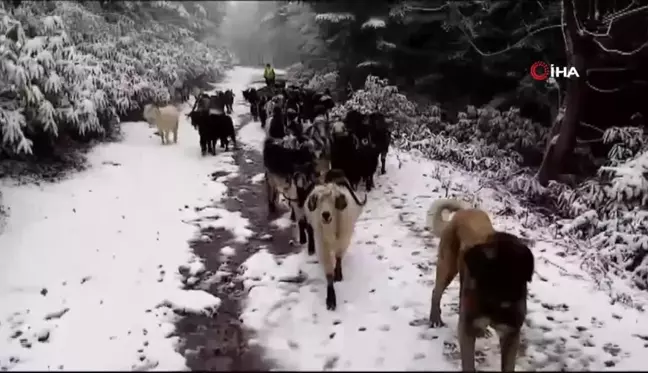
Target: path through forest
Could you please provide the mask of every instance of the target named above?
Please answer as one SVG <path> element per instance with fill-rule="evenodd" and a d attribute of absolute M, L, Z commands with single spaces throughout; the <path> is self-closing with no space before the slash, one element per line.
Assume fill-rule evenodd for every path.
<path fill-rule="evenodd" d="M 197 133 L 182 116 L 178 144 L 163 146 L 145 122 L 123 123 L 124 141 L 99 145 L 88 154 L 90 168 L 56 184 L 22 185 L 6 179 L 0 185 L 11 212 L 0 242 L 0 369 L 41 370 L 180 370 L 188 367 L 203 370 L 291 369 L 296 370 L 454 370 L 458 368 L 457 331 L 458 283 L 451 284 L 441 303 L 447 327 L 431 330 L 426 324 L 433 281 L 438 240 L 424 230 L 426 209 L 433 200 L 447 195 L 473 199 L 492 215 L 495 226 L 528 239 L 536 258 L 536 273 L 530 287 L 529 308 L 518 365 L 519 370 L 642 370 L 648 338 L 645 293 L 627 291 L 632 305 L 603 291 L 567 252 L 568 244 L 556 240 L 523 205 L 503 188 L 492 189 L 475 175 L 442 162 L 425 159 L 413 154 L 390 149 L 386 175 L 376 175 L 376 187 L 357 224 L 351 249 L 343 261 L 344 281 L 336 284 L 339 308 L 332 313 L 324 305 L 325 280 L 316 257 L 308 256 L 302 246 L 290 244 L 294 234 L 287 214 L 271 217 L 267 215 L 260 153 L 265 135 L 258 122 L 251 122 L 241 91 L 262 76 L 260 69 L 234 68 L 218 88 L 232 88 L 237 95 L 234 116 L 241 148 L 211 156 L 200 156 Z M 478 340 L 477 357 L 479 370 L 498 370 L 499 348 L 495 337 Z M 621 283 L 615 283 L 615 290 L 624 291 Z"/>

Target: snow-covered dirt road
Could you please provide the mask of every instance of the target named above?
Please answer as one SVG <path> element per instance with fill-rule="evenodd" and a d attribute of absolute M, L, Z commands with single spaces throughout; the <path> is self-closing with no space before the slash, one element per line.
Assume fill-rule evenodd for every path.
<path fill-rule="evenodd" d="M 226 195 L 227 189 L 217 172 L 233 176 L 237 169 L 232 152 L 221 152 L 215 157 L 201 157 L 197 133 L 182 115 L 178 144 L 162 146 L 154 128 L 143 122 L 123 123 L 124 141 L 100 145 L 89 154 L 90 169 L 57 184 L 20 186 L 7 179 L 1 185 L 5 201 L 10 209 L 10 217 L 5 230 L 0 236 L 0 369 L 128 370 L 154 368 L 164 370 L 185 369 L 185 359 L 177 350 L 179 337 L 173 336 L 178 315 L 203 314 L 209 316 L 216 312 L 222 300 L 204 291 L 191 289 L 204 271 L 203 263 L 194 255 L 188 242 L 200 232 L 196 225 L 219 227 L 223 225 L 244 237 L 247 231 L 237 224 L 236 216 L 223 209 L 211 209 L 209 217 L 202 219 L 200 208 L 214 205 Z"/>
<path fill-rule="evenodd" d="M 648 343 L 648 316 L 640 309 L 647 296 L 633 292 L 635 308 L 615 303 L 563 254 L 565 244 L 551 241 L 551 233 L 539 228 L 537 222 L 505 191 L 486 188 L 483 181 L 448 165 L 393 151 L 388 156 L 387 174 L 376 176 L 377 185 L 358 223 L 352 249 L 344 259 L 345 277 L 337 286 L 339 306 L 333 313 L 324 307 L 324 277 L 315 259 L 288 243 L 292 235 L 287 214 L 269 222 L 263 195 L 260 152 L 264 134 L 258 122 L 251 122 L 240 92 L 251 81 L 258 80 L 262 71 L 237 67 L 220 86 L 236 92 L 235 117 L 242 149 L 201 158 L 196 132 L 183 121 L 178 145 L 162 146 L 145 122 L 124 124 L 125 139 L 120 143 L 101 145 L 90 154 L 91 169 L 62 182 L 41 187 L 1 185 L 12 214 L 0 239 L 0 369 L 122 369 L 232 369 L 277 368 L 301 370 L 455 370 L 459 367 L 456 337 L 457 282 L 451 284 L 442 301 L 447 328 L 429 329 L 426 324 L 435 267 L 436 241 L 423 230 L 426 210 L 432 200 L 447 195 L 477 195 L 478 202 L 493 215 L 496 227 L 530 238 L 537 259 L 518 370 L 636 370 L 644 368 L 642 356 Z M 478 340 L 478 369 L 499 370 L 499 350 L 496 337 Z"/>

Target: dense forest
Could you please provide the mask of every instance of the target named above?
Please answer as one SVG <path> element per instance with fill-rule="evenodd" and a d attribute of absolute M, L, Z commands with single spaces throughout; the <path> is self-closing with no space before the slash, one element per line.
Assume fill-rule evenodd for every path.
<path fill-rule="evenodd" d="M 632 0 L 610 2 L 562 0 L 502 1 L 458 1 L 280 2 L 272 14 L 264 19 L 279 32 L 289 29 L 300 35 L 300 62 L 288 68 L 290 77 L 314 88 L 323 87 L 336 88 L 338 97 L 349 100 L 335 110 L 341 115 L 348 109 L 383 112 L 392 118 L 398 146 L 420 152 L 432 158 L 454 162 L 508 186 L 511 191 L 524 197 L 535 210 L 546 212 L 548 221 L 556 226 L 556 236 L 574 237 L 574 251 L 581 252 L 589 269 L 600 275 L 602 285 L 609 285 L 605 273 L 630 271 L 636 284 L 648 288 L 648 150 L 644 119 L 648 114 L 648 2 Z M 534 81 L 530 75 L 530 66 L 536 61 L 577 68 L 579 77 Z"/>

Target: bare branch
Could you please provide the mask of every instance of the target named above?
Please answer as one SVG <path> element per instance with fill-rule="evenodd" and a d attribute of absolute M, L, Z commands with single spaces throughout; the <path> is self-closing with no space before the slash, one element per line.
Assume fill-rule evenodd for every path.
<path fill-rule="evenodd" d="M 609 22 L 611 22 L 618 19 L 623 18 L 627 16 L 632 15 L 639 12 L 643 10 L 648 10 L 648 6 L 641 6 L 641 7 L 630 10 L 631 6 L 637 5 L 636 1 L 632 1 L 630 5 L 623 9 L 615 13 L 611 14 L 606 17 L 604 17 L 604 21 Z"/>
<path fill-rule="evenodd" d="M 610 89 L 605 89 L 596 87 L 593 85 L 588 81 L 586 81 L 586 85 L 591 89 L 597 92 L 602 93 L 613 93 L 621 91 L 621 90 L 626 87 L 621 87 Z"/>
<path fill-rule="evenodd" d="M 643 44 L 636 48 L 630 51 L 623 51 L 616 49 L 605 47 L 599 40 L 593 39 L 594 43 L 598 45 L 603 51 L 614 54 L 629 57 L 627 56 L 632 56 L 643 50 L 644 48 L 648 47 L 648 41 L 644 42 Z"/>
<path fill-rule="evenodd" d="M 417 7 L 408 5 L 404 5 L 407 10 L 417 11 L 428 12 L 435 12 L 443 10 L 449 6 L 450 5 L 449 3 L 445 3 L 445 4 L 439 7 L 435 8 L 429 8 Z"/>
<path fill-rule="evenodd" d="M 586 29 L 580 22 L 576 16 L 576 11 L 574 6 L 574 16 L 577 21 L 577 25 L 580 35 L 588 35 L 594 37 L 605 37 L 610 36 L 611 29 L 614 24 L 614 21 L 636 14 L 643 11 L 648 11 L 648 5 L 629 10 L 633 6 L 638 4 L 633 0 L 630 5 L 629 5 L 620 11 L 604 17 L 603 21 L 607 24 L 607 28 L 604 33 L 600 33 L 592 32 Z"/>
<path fill-rule="evenodd" d="M 594 37 L 602 37 L 609 36 L 609 35 L 611 31 L 612 23 L 610 22 L 607 26 L 605 33 L 598 33 L 592 32 L 586 29 L 580 22 L 579 18 L 577 17 L 576 10 L 576 6 L 572 5 L 573 17 L 575 21 L 577 30 L 579 35 L 588 35 Z M 573 4 L 573 0 L 572 0 L 572 4 Z"/>
<path fill-rule="evenodd" d="M 576 140 L 579 145 L 583 145 L 586 144 L 602 142 L 603 139 L 601 138 L 597 138 L 599 139 L 594 139 L 586 140 L 578 139 Z"/>
<path fill-rule="evenodd" d="M 622 56 L 632 56 L 643 50 L 644 48 L 648 47 L 648 41 L 645 42 L 637 48 L 630 51 L 623 51 L 611 48 L 605 46 L 598 40 L 595 38 L 605 36 L 609 36 L 610 31 L 613 24 L 612 20 L 621 18 L 626 16 L 629 14 L 633 14 L 639 11 L 648 9 L 648 6 L 643 6 L 630 11 L 627 11 L 616 15 L 609 23 L 605 34 L 595 33 L 591 32 L 585 29 L 578 19 L 576 12 L 576 8 L 577 7 L 573 6 L 573 16 L 576 21 L 576 26 L 578 30 L 579 35 L 588 35 L 593 36 L 593 42 L 598 45 L 601 50 L 605 51 L 605 52 Z"/>
<path fill-rule="evenodd" d="M 478 48 L 466 31 L 462 27 L 458 27 L 467 38 L 470 44 L 475 50 L 479 54 L 484 57 L 490 57 L 505 53 L 520 46 L 524 42 L 530 37 L 536 34 L 546 30 L 558 28 L 562 28 L 562 23 L 557 25 L 551 25 L 540 28 L 533 31 L 528 34 L 514 44 L 509 46 L 502 50 L 494 52 L 485 52 Z"/>
<path fill-rule="evenodd" d="M 580 121 L 580 125 L 587 127 L 596 131 L 603 134 L 605 131 L 597 127 L 587 123 Z"/>
<path fill-rule="evenodd" d="M 589 75 L 590 72 L 615 72 L 628 71 L 631 69 L 627 68 L 622 68 L 608 67 L 605 67 L 601 68 L 591 68 L 587 69 L 587 74 Z"/>

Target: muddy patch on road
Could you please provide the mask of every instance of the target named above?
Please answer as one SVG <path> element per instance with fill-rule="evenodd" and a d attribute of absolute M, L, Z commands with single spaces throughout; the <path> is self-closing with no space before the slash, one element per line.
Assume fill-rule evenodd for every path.
<path fill-rule="evenodd" d="M 247 344 L 249 337 L 241 322 L 242 302 L 246 295 L 242 279 L 239 275 L 243 272 L 241 266 L 248 258 L 259 250 L 265 248 L 276 255 L 287 255 L 300 250 L 300 246 L 293 246 L 290 242 L 293 238 L 293 228 L 283 229 L 272 224 L 273 220 L 279 218 L 286 210 L 269 217 L 263 180 L 258 181 L 263 169 L 261 154 L 240 144 L 233 157 L 239 168 L 238 173 L 224 182 L 228 189 L 227 197 L 221 202 L 227 210 L 240 213 L 250 223 L 249 228 L 255 233 L 244 243 L 236 242 L 233 235 L 225 229 L 206 229 L 201 232 L 201 238 L 190 243 L 194 253 L 204 261 L 205 271 L 199 276 L 201 281 L 186 281 L 187 288 L 201 288 L 221 299 L 222 303 L 215 315 L 187 315 L 177 323 L 176 334 L 183 340 L 179 350 L 187 358 L 187 365 L 193 370 L 202 370 L 267 371 L 271 368 L 269 361 L 264 361 L 260 347 Z M 239 130 L 246 125 L 259 125 L 250 121 L 249 114 L 241 118 Z M 220 249 L 226 246 L 233 248 L 232 256 L 224 256 Z M 225 172 L 217 171 L 212 175 L 213 179 L 226 176 Z M 191 278 L 190 273 L 184 277 Z"/>

